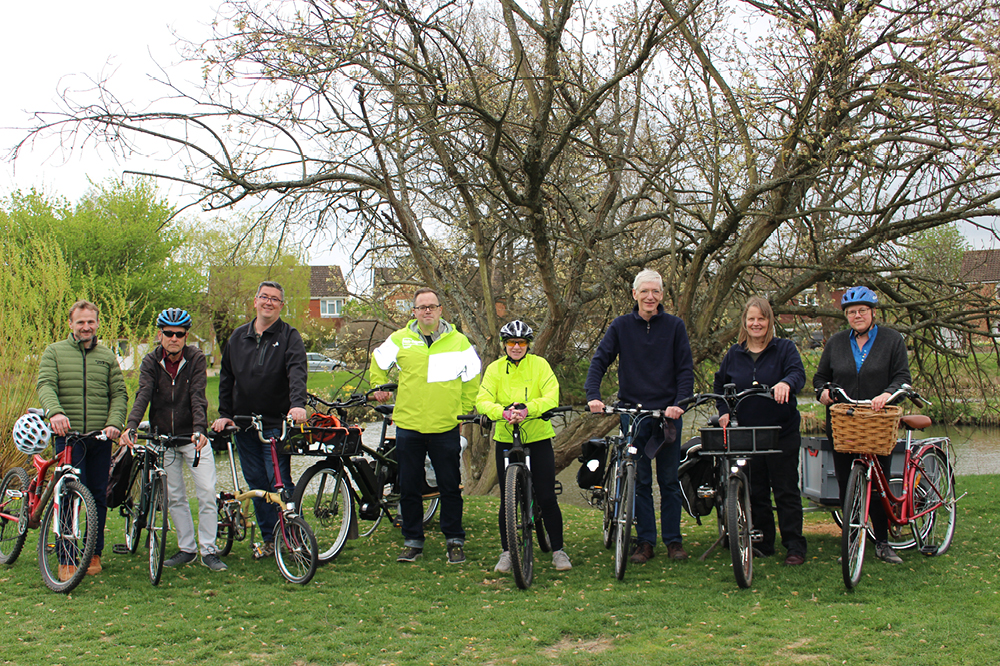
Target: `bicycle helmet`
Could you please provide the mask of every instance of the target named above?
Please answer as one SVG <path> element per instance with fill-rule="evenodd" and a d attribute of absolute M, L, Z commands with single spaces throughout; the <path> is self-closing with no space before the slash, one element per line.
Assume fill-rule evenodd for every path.
<path fill-rule="evenodd" d="M 24 454 L 29 455 L 40 453 L 47 447 L 51 436 L 51 430 L 40 415 L 29 413 L 19 417 L 15 423 L 12 433 L 16 448 Z"/>
<path fill-rule="evenodd" d="M 192 319 L 188 312 L 179 308 L 169 308 L 162 311 L 157 318 L 156 323 L 158 328 L 163 328 L 167 326 L 173 326 L 182 327 L 189 330 L 192 324 Z"/>
<path fill-rule="evenodd" d="M 842 310 L 846 310 L 850 305 L 867 305 L 873 308 L 878 307 L 878 297 L 873 291 L 864 286 L 855 286 L 848 289 L 842 297 L 841 302 Z"/>
<path fill-rule="evenodd" d="M 515 320 L 508 323 L 501 328 L 500 333 L 501 340 L 504 341 L 511 339 L 523 339 L 530 342 L 533 338 L 533 330 L 526 324 L 519 320 Z"/>

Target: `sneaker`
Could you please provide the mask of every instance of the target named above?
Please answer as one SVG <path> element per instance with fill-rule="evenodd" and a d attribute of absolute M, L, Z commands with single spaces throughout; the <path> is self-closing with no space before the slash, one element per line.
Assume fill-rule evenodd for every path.
<path fill-rule="evenodd" d="M 219 557 L 216 553 L 210 553 L 212 554 L 203 555 L 201 559 L 202 564 L 213 571 L 226 571 L 228 567 Z"/>
<path fill-rule="evenodd" d="M 512 563 L 509 551 L 503 551 L 497 563 L 494 568 L 494 572 L 505 573 L 509 573 L 512 568 Z"/>
<path fill-rule="evenodd" d="M 903 561 L 889 544 L 885 542 L 876 543 L 876 557 L 879 559 L 891 564 L 901 564 Z"/>
<path fill-rule="evenodd" d="M 405 547 L 396 560 L 397 562 L 406 563 L 412 563 L 422 556 L 422 548 L 410 547 Z"/>
<path fill-rule="evenodd" d="M 463 545 L 459 544 L 452 544 L 447 546 L 447 560 L 449 564 L 455 564 L 464 563 L 466 559 Z"/>
<path fill-rule="evenodd" d="M 636 564 L 643 564 L 654 557 L 656 556 L 652 545 L 646 542 L 640 542 L 637 545 L 630 558 L 629 562 Z"/>
<path fill-rule="evenodd" d="M 196 553 L 190 552 L 180 551 L 164 561 L 164 566 L 169 567 L 175 567 L 192 562 L 197 558 Z"/>
<path fill-rule="evenodd" d="M 805 559 L 803 555 L 796 553 L 789 553 L 786 558 L 784 562 L 785 566 L 796 566 L 805 564 Z"/>
<path fill-rule="evenodd" d="M 681 543 L 676 542 L 668 545 L 667 548 L 669 558 L 675 560 L 685 560 L 690 557 L 683 547 Z"/>
<path fill-rule="evenodd" d="M 557 571 L 564 571 L 572 569 L 572 565 L 567 555 L 564 550 L 558 550 L 553 552 L 553 556 L 552 560 L 554 566 Z"/>
<path fill-rule="evenodd" d="M 100 574 L 102 570 L 101 559 L 99 555 L 94 555 L 87 569 L 87 575 L 95 575 Z"/>
<path fill-rule="evenodd" d="M 267 541 L 259 545 L 255 544 L 253 550 L 253 558 L 256 560 L 263 560 L 274 556 L 275 550 L 273 541 Z"/>

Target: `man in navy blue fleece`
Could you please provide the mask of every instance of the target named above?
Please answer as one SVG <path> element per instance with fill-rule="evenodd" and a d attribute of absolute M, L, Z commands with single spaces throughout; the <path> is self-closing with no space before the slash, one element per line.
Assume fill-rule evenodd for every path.
<path fill-rule="evenodd" d="M 616 318 L 608 329 L 591 362 L 585 386 L 590 410 L 599 413 L 605 406 L 600 393 L 601 382 L 610 364 L 618 357 L 618 399 L 623 403 L 650 409 L 664 409 L 666 418 L 673 422 L 673 438 L 663 436 L 672 429 L 648 419 L 641 424 L 634 440 L 638 449 L 635 517 L 637 522 L 637 546 L 630 559 L 634 563 L 644 563 L 653 557 L 657 535 L 652 493 L 652 462 L 646 453 L 646 444 L 661 445 L 655 455 L 657 479 L 661 497 L 661 533 L 671 559 L 686 559 L 688 555 L 683 548 L 680 527 L 682 498 L 678 477 L 683 409 L 676 405 L 693 393 L 693 361 L 685 326 L 681 319 L 665 312 L 662 303 L 663 294 L 662 279 L 658 272 L 646 269 L 640 272 L 634 280 L 632 294 L 636 304 L 631 313 Z M 622 419 L 623 432 L 629 425 L 626 414 Z"/>

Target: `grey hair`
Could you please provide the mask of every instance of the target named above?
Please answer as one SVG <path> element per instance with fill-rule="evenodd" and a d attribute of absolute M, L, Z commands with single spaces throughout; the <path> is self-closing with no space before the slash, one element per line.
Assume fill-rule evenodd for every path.
<path fill-rule="evenodd" d="M 657 271 L 650 269 L 644 269 L 637 274 L 633 282 L 633 289 L 637 291 L 642 283 L 652 282 L 657 284 L 661 291 L 663 287 L 663 281 L 661 276 Z"/>
<path fill-rule="evenodd" d="M 276 289 L 281 293 L 281 298 L 284 299 L 284 290 L 282 286 L 277 282 L 273 281 L 262 281 L 258 286 L 256 294 L 258 297 L 262 288 L 266 287 Z"/>

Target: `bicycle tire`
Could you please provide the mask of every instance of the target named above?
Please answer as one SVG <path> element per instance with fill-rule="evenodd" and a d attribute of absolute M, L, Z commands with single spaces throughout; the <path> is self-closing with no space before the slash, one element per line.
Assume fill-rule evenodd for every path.
<path fill-rule="evenodd" d="M 27 492 L 30 481 L 28 474 L 23 468 L 14 467 L 7 472 L 0 483 L 0 511 L 3 515 L 0 519 L 0 564 L 13 565 L 19 557 L 26 539 L 28 526 L 28 511 Z"/>
<path fill-rule="evenodd" d="M 140 540 L 142 529 L 146 526 L 142 509 L 143 473 L 143 461 L 141 456 L 135 456 L 129 478 L 129 483 L 125 498 L 119 508 L 119 513 L 125 518 L 125 542 L 129 553 L 134 555 L 137 551 Z"/>
<path fill-rule="evenodd" d="M 866 542 L 871 481 L 868 477 L 868 467 L 866 463 L 856 461 L 852 467 L 848 481 L 843 510 L 845 521 L 841 537 L 841 558 L 843 579 L 847 589 L 854 589 L 860 581 L 864 560 Z"/>
<path fill-rule="evenodd" d="M 218 557 L 225 557 L 230 553 L 235 540 L 236 522 L 241 519 L 239 503 L 223 499 L 217 496 L 217 525 L 215 545 Z"/>
<path fill-rule="evenodd" d="M 312 533 L 317 544 L 317 556 L 320 563 L 326 563 L 336 558 L 344 548 L 351 529 L 353 498 L 348 475 L 343 468 L 339 468 L 324 460 L 307 469 L 296 484 L 293 496 L 293 503 L 303 520 L 311 525 Z"/>
<path fill-rule="evenodd" d="M 615 499 L 618 494 L 618 480 L 621 476 L 618 472 L 618 463 L 616 462 L 609 467 L 604 483 L 604 495 L 602 503 L 603 517 L 602 543 L 605 549 L 611 549 L 615 542 Z"/>
<path fill-rule="evenodd" d="M 753 558 L 751 534 L 752 524 L 749 495 L 749 486 L 744 476 L 737 474 L 730 477 L 727 482 L 726 501 L 726 529 L 732 561 L 734 576 L 739 587 L 745 589 L 751 587 L 753 574 Z"/>
<path fill-rule="evenodd" d="M 552 546 L 550 536 L 547 531 L 541 514 L 541 510 L 538 503 L 534 501 L 533 505 L 534 521 L 535 535 L 540 551 L 544 553 L 548 553 L 552 551 Z"/>
<path fill-rule="evenodd" d="M 621 484 L 621 492 L 616 503 L 618 507 L 616 512 L 615 529 L 615 575 L 618 580 L 623 580 L 630 553 L 632 526 L 634 513 L 636 470 L 634 462 L 629 461 L 624 464 L 624 478 Z"/>
<path fill-rule="evenodd" d="M 309 582 L 315 573 L 319 563 L 317 542 L 313 532 L 305 521 L 299 516 L 291 516 L 279 521 L 280 533 L 275 535 L 275 556 L 279 570 L 289 582 L 303 585 Z"/>
<path fill-rule="evenodd" d="M 533 578 L 533 531 L 529 473 L 523 464 L 513 464 L 508 466 L 505 475 L 505 529 L 515 582 L 518 588 L 527 589 L 531 585 Z"/>
<path fill-rule="evenodd" d="M 55 522 L 55 501 L 50 502 L 45 511 L 40 525 L 38 544 L 38 560 L 44 584 L 54 592 L 70 593 L 85 577 L 96 547 L 98 519 L 96 502 L 88 489 L 77 480 L 69 480 L 64 483 L 60 500 L 60 521 L 66 525 L 65 531 Z M 67 580 L 60 580 L 59 571 L 61 553 L 66 565 L 76 567 Z"/>
<path fill-rule="evenodd" d="M 148 515 L 149 549 L 149 575 L 151 584 L 155 586 L 160 582 L 165 555 L 168 524 L 165 488 L 165 474 L 159 474 L 152 479 Z"/>
<path fill-rule="evenodd" d="M 922 516 L 913 520 L 914 537 L 922 553 L 928 556 L 943 555 L 949 548 L 953 539 L 957 517 L 955 479 L 954 471 L 946 452 L 937 446 L 927 446 L 920 451 L 914 459 L 910 486 L 912 490 L 909 498 L 911 514 L 915 516 L 921 512 L 931 510 Z"/>

